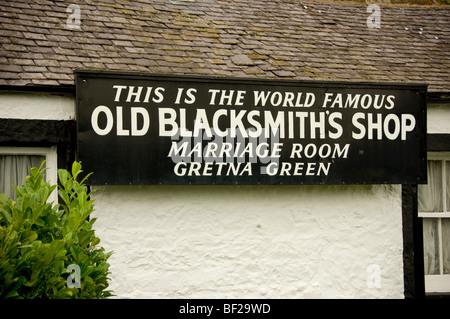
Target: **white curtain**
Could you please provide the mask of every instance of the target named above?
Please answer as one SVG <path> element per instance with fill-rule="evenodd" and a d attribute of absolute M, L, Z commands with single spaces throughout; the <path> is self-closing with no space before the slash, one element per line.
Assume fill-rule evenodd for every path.
<path fill-rule="evenodd" d="M 45 160 L 45 156 L 33 155 L 0 155 L 0 193 L 5 193 L 14 200 L 16 199 L 16 195 L 12 185 L 18 185 L 20 186 L 24 184 L 25 178 L 29 173 L 29 169 L 33 167 L 39 167 L 44 160 Z"/>
<path fill-rule="evenodd" d="M 418 186 L 418 206 L 419 212 L 443 212 L 442 188 L 443 184 L 442 177 L 442 161 L 428 161 L 427 176 L 428 174 L 428 184 Z"/>
<path fill-rule="evenodd" d="M 443 274 L 450 274 L 450 218 L 429 218 L 423 217 L 423 224 L 424 259 L 425 275 L 435 275 L 442 274 L 440 268 L 440 257 L 442 254 L 442 262 Z M 419 212 L 444 212 L 444 202 L 446 202 L 447 212 L 450 210 L 450 161 L 428 161 L 428 185 L 418 185 L 418 206 Z M 445 183 L 442 178 L 443 176 L 443 163 L 445 163 Z M 443 195 L 443 188 L 446 185 L 445 193 Z M 442 252 L 440 249 L 440 242 L 442 246 Z"/>
<path fill-rule="evenodd" d="M 423 242 L 424 248 L 424 269 L 425 275 L 439 274 L 439 246 L 437 226 L 437 219 L 433 218 L 423 218 L 423 230 L 424 238 Z"/>

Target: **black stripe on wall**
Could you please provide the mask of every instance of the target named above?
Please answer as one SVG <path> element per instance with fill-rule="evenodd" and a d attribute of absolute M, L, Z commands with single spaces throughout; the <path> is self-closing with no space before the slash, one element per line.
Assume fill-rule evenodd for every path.
<path fill-rule="evenodd" d="M 450 151 L 450 134 L 427 134 L 427 151 L 432 152 L 446 151 Z"/>
<path fill-rule="evenodd" d="M 58 164 L 58 168 L 70 169 L 72 164 L 76 157 L 76 122 L 73 120 L 66 121 L 60 120 L 32 120 L 10 119 L 0 119 L 0 146 L 29 147 L 44 147 L 57 146 Z"/>

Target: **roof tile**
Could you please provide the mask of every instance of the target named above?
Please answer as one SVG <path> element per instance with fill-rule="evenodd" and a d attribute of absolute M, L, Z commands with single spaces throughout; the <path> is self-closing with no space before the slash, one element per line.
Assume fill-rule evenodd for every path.
<path fill-rule="evenodd" d="M 123 0 L 119 2 L 100 0 L 80 3 L 80 29 L 71 29 L 66 25 L 69 13 L 65 2 L 54 0 L 36 1 L 28 0 L 1 2 L 0 19 L 0 83 L 12 85 L 73 85 L 73 69 L 103 69 L 160 73 L 293 79 L 306 80 L 428 82 L 430 91 L 449 91 L 450 49 L 450 6 L 413 6 L 395 5 L 381 6 L 381 26 L 372 29 L 367 26 L 368 15 L 365 4 L 343 4 L 307 1 L 273 0 L 268 3 L 252 0 L 198 0 L 187 3 L 162 0 Z"/>

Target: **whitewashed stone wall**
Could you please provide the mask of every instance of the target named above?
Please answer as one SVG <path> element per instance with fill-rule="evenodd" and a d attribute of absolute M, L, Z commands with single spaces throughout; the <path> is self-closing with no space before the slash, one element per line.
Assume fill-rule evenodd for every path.
<path fill-rule="evenodd" d="M 446 134 L 450 133 L 450 104 L 432 104 L 427 106 L 427 132 L 433 134 Z"/>
<path fill-rule="evenodd" d="M 94 216 L 98 218 L 95 228 L 104 248 L 115 252 L 111 259 L 111 288 L 121 298 L 403 298 L 401 186 L 181 186 L 113 187 L 95 187 L 96 209 Z M 379 286 L 374 280 L 379 273 Z"/>
<path fill-rule="evenodd" d="M 0 91 L 0 118 L 23 119 L 57 120 L 67 120 L 75 118 L 75 114 L 74 97 L 69 94 L 51 94 L 47 93 L 21 92 Z"/>

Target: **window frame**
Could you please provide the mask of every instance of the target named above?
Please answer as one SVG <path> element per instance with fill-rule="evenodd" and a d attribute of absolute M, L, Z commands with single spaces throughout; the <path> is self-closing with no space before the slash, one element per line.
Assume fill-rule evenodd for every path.
<path fill-rule="evenodd" d="M 442 172 L 443 212 L 424 212 L 418 211 L 418 215 L 422 220 L 428 218 L 437 219 L 437 226 L 439 235 L 438 239 L 439 251 L 439 266 L 440 274 L 434 275 L 425 275 L 425 293 L 429 294 L 438 293 L 450 293 L 450 274 L 443 274 L 443 253 L 442 230 L 442 218 L 450 218 L 450 207 L 447 207 L 446 190 L 447 192 L 447 179 L 446 174 L 450 172 L 447 172 L 446 162 L 450 162 L 450 152 L 428 152 L 427 154 L 428 160 L 438 161 L 442 161 Z"/>
<path fill-rule="evenodd" d="M 52 185 L 57 185 L 57 164 L 58 160 L 57 153 L 57 145 L 49 147 L 32 147 L 10 146 L 0 146 L 0 155 L 30 155 L 45 156 L 46 160 L 46 182 L 48 182 Z M 52 202 L 56 204 L 58 203 L 58 193 L 56 188 L 50 195 L 47 202 L 51 203 Z"/>

